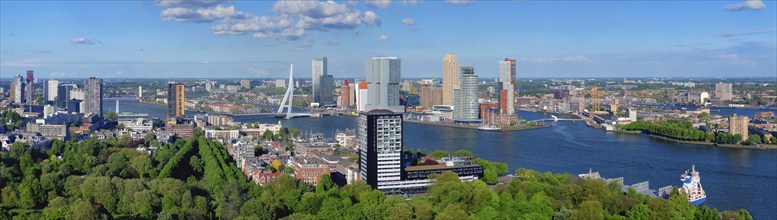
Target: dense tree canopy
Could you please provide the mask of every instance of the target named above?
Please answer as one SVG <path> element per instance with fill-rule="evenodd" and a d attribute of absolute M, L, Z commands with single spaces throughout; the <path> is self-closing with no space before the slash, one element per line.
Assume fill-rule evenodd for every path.
<path fill-rule="evenodd" d="M 287 175 L 282 175 L 263 188 L 246 179 L 220 143 L 209 141 L 199 136 L 176 140 L 174 144 L 161 144 L 160 149 L 152 154 L 127 147 L 115 139 L 57 142 L 57 147 L 45 153 L 32 150 L 24 144 L 17 143 L 7 152 L 0 153 L 0 218 L 14 217 L 20 219 L 115 219 L 128 218 L 147 219 L 357 219 L 659 219 L 753 219 L 746 210 L 724 211 L 721 215 L 714 208 L 691 206 L 682 195 L 675 195 L 668 200 L 643 196 L 633 191 L 622 193 L 618 185 L 606 185 L 602 180 L 583 180 L 567 174 L 540 173 L 520 168 L 511 182 L 488 186 L 491 176 L 507 173 L 507 164 L 478 160 L 488 172 L 485 182 L 480 180 L 461 182 L 454 172 L 433 175 L 434 181 L 425 195 L 406 197 L 399 195 L 387 195 L 361 182 L 338 187 L 326 174 L 317 186 L 312 186 Z"/>

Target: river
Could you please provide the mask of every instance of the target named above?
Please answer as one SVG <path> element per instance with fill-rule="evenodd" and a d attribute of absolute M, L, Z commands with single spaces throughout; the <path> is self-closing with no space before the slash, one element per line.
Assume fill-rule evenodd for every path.
<path fill-rule="evenodd" d="M 469 149 L 477 156 L 488 160 L 506 162 L 512 171 L 522 167 L 542 172 L 569 173 L 574 175 L 592 170 L 600 172 L 606 178 L 624 177 L 626 185 L 649 180 L 651 190 L 668 185 L 680 185 L 680 174 L 695 164 L 701 175 L 701 182 L 708 196 L 706 204 L 715 208 L 733 210 L 741 208 L 748 209 L 756 219 L 777 219 L 777 151 L 732 149 L 666 142 L 643 135 L 609 133 L 590 128 L 580 122 L 558 122 L 553 127 L 502 133 L 410 123 L 405 123 L 404 139 L 404 150 L 420 149 L 427 152 L 434 150 L 454 151 L 460 149 Z M 341 116 L 342 117 L 302 118 L 281 121 L 284 126 L 299 129 L 304 134 L 309 132 L 322 133 L 327 137 L 333 138 L 335 129 L 356 129 L 357 117 Z M 122 102 L 121 111 L 145 112 L 152 116 L 159 115 L 164 116 L 165 106 L 142 103 L 126 103 Z M 235 117 L 234 121 L 276 123 L 278 119 L 264 116 Z M 752 116 L 760 110 L 736 109 L 723 109 L 712 113 L 721 115 L 735 113 Z M 518 112 L 521 117 L 528 120 L 551 117 L 550 115 L 536 112 Z"/>

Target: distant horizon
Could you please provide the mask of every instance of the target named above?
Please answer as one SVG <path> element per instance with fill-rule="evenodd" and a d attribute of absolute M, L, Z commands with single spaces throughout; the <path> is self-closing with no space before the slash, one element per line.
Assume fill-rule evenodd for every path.
<path fill-rule="evenodd" d="M 777 5 L 774 1 L 752 0 L 696 1 L 487 1 L 465 0 L 433 1 L 303 1 L 157 0 L 152 1 L 0 1 L 0 75 L 16 75 L 32 68 L 42 78 L 81 78 L 96 74 L 103 78 L 124 78 L 130 76 L 140 78 L 205 78 L 216 74 L 225 78 L 282 78 L 288 74 L 288 64 L 295 64 L 295 75 L 310 77 L 312 58 L 327 57 L 329 72 L 342 77 L 360 77 L 367 59 L 382 56 L 396 56 L 402 60 L 403 77 L 441 77 L 443 57 L 450 52 L 456 54 L 460 66 L 474 66 L 477 76 L 498 77 L 499 61 L 505 58 L 517 59 L 518 75 L 524 78 L 547 77 L 660 77 L 681 76 L 704 77 L 777 77 Z"/>
<path fill-rule="evenodd" d="M 246 77 L 242 78 L 238 77 L 233 78 L 229 77 L 225 78 L 212 78 L 194 77 L 188 78 L 184 77 L 162 78 L 123 78 L 119 77 L 111 78 L 105 78 L 97 76 L 87 76 L 85 77 L 59 78 L 47 78 L 35 77 L 39 80 L 57 80 L 61 79 L 66 80 L 76 80 L 87 79 L 90 77 L 96 77 L 101 79 L 120 80 L 201 80 L 207 80 L 211 79 L 220 80 L 240 80 L 244 79 L 255 80 L 268 80 L 283 79 L 287 81 L 288 77 L 283 78 L 283 77 L 274 78 L 268 77 L 258 77 L 250 78 Z M 715 79 L 730 80 L 761 79 L 772 79 L 776 80 L 774 83 L 777 84 L 777 77 L 765 76 L 746 76 L 724 77 L 659 77 L 645 76 L 643 77 L 626 77 L 625 80 L 648 80 L 652 79 L 691 80 L 713 80 Z M 590 77 L 582 76 L 580 77 L 520 77 L 516 80 L 519 81 L 526 79 L 547 79 L 570 80 L 583 80 L 592 79 L 601 80 L 606 79 L 619 80 L 623 80 L 625 77 Z M 402 77 L 401 80 L 422 80 L 431 79 L 431 77 Z M 360 79 L 364 79 L 364 77 L 332 77 L 337 80 Z M 304 80 L 313 80 L 309 77 L 295 77 L 295 79 Z M 479 77 L 479 79 L 498 79 L 498 77 Z M 12 80 L 15 78 L 0 77 L 0 80 Z M 436 80 L 442 80 L 442 77 L 435 77 Z M 16 74 L 24 76 L 22 74 Z"/>

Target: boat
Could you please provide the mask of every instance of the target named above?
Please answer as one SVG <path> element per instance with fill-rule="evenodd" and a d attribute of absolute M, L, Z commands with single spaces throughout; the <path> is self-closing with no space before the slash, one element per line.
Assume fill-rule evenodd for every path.
<path fill-rule="evenodd" d="M 682 188 L 678 188 L 681 194 L 685 194 L 692 205 L 700 205 L 706 201 L 706 193 L 702 187 L 700 180 L 699 172 L 695 170 L 695 165 L 692 165 L 692 169 L 690 171 L 686 170 L 681 176 L 681 180 L 683 183 Z"/>
<path fill-rule="evenodd" d="M 482 126 L 478 127 L 478 130 L 489 131 L 497 131 L 502 130 L 498 127 L 488 126 Z"/>

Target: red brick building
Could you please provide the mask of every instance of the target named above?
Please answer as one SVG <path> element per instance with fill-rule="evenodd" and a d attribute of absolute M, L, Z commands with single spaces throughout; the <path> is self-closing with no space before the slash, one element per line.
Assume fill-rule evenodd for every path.
<path fill-rule="evenodd" d="M 316 185 L 320 181 L 321 177 L 325 174 L 330 175 L 331 171 L 329 164 L 324 161 L 317 158 L 309 157 L 298 157 L 293 160 L 294 172 L 296 178 L 305 182 L 309 184 Z"/>

